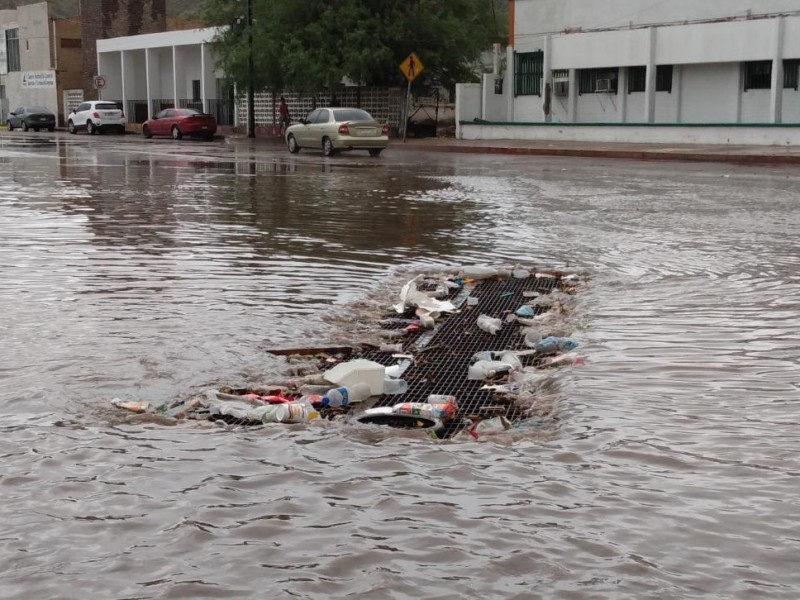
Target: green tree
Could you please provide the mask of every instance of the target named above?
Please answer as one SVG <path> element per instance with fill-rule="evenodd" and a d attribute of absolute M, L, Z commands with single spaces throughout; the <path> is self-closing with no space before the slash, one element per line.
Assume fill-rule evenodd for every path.
<path fill-rule="evenodd" d="M 254 66 L 252 81 L 254 87 L 274 90 L 287 89 L 313 94 L 336 85 L 344 78 L 365 85 L 401 85 L 405 82 L 397 66 L 411 52 L 416 52 L 426 66 L 419 80 L 423 84 L 435 84 L 450 87 L 457 82 L 474 80 L 475 65 L 481 53 L 506 35 L 502 12 L 498 13 L 495 0 L 251 0 L 254 21 L 251 29 Z M 210 0 L 206 13 L 208 25 L 230 25 L 216 38 L 215 45 L 220 64 L 230 79 L 244 87 L 249 81 L 247 64 L 249 35 L 242 23 L 244 0 Z"/>

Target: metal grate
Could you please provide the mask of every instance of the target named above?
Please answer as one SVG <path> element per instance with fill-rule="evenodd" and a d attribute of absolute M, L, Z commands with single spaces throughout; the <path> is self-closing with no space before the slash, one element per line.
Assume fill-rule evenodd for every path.
<path fill-rule="evenodd" d="M 476 352 L 525 349 L 524 338 L 519 334 L 520 324 L 504 322 L 506 317 L 530 299 L 523 297 L 523 291 L 533 291 L 544 294 L 554 289 L 559 281 L 555 278 L 537 278 L 533 276 L 525 279 L 485 280 L 477 283 L 472 289 L 466 288 L 470 296 L 478 298 L 478 304 L 472 307 L 462 303 L 460 312 L 446 317 L 433 332 L 420 332 L 409 335 L 403 341 L 403 349 L 416 352 L 416 359 L 402 376 L 409 383 L 408 391 L 402 395 L 382 395 L 374 406 L 391 406 L 400 402 L 425 402 L 430 394 L 452 395 L 456 397 L 459 409 L 456 418 L 440 432 L 440 437 L 447 437 L 465 426 L 467 417 L 487 417 L 501 414 L 511 419 L 520 417 L 513 405 L 493 400 L 491 392 L 479 389 L 485 385 L 485 381 L 469 381 L 466 374 Z M 503 327 L 495 336 L 478 329 L 477 319 L 482 313 L 503 320 Z M 397 362 L 389 352 L 370 352 L 363 357 L 388 366 Z M 465 299 L 463 293 L 455 298 L 456 303 Z M 536 308 L 536 315 L 545 312 L 545 308 Z"/>

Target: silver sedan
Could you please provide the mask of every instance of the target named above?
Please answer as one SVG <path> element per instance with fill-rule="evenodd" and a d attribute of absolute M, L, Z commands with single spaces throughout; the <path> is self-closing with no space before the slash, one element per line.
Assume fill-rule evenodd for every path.
<path fill-rule="evenodd" d="M 325 156 L 330 156 L 337 152 L 347 150 L 368 150 L 370 155 L 376 157 L 388 146 L 389 126 L 376 121 L 368 112 L 357 108 L 322 107 L 311 111 L 306 118 L 287 128 L 285 135 L 288 151 L 295 154 L 302 148 L 321 149 Z"/>

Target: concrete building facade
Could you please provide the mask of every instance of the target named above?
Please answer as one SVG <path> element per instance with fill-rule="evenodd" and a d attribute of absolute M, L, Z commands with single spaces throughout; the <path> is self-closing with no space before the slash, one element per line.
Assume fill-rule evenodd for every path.
<path fill-rule="evenodd" d="M 80 86 L 83 72 L 81 46 L 81 32 L 80 21 L 76 18 L 55 20 L 50 17 L 48 3 L 41 3 L 23 6 L 16 9 L 0 11 L 0 109 L 4 123 L 9 112 L 21 106 L 44 106 L 59 116 L 63 115 L 63 97 L 65 90 Z"/>
<path fill-rule="evenodd" d="M 505 59 L 505 71 L 485 75 L 482 84 L 461 85 L 457 97 L 460 137 L 497 136 L 525 139 L 594 139 L 600 141 L 652 141 L 654 134 L 668 141 L 767 143 L 800 143 L 800 0 L 762 0 L 756 5 L 747 0 L 674 0 L 644 6 L 640 0 L 510 0 L 510 37 Z M 474 124 L 475 118 L 492 124 Z"/>

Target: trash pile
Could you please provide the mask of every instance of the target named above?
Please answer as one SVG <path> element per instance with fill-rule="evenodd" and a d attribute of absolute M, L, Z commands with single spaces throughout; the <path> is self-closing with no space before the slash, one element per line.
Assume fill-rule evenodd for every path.
<path fill-rule="evenodd" d="M 347 347 L 278 350 L 271 353 L 286 358 L 285 378 L 245 389 L 225 387 L 207 390 L 188 400 L 159 405 L 113 399 L 114 406 L 135 413 L 153 413 L 176 419 L 198 419 L 244 425 L 307 423 L 319 419 L 342 420 L 364 426 L 384 426 L 408 429 L 423 429 L 440 438 L 465 435 L 477 438 L 484 434 L 536 425 L 553 410 L 546 393 L 558 385 L 554 369 L 581 364 L 580 342 L 572 336 L 575 296 L 582 279 L 576 274 L 533 269 L 468 266 L 448 272 L 416 276 L 402 287 L 398 302 L 375 325 L 380 344 L 363 343 Z"/>

